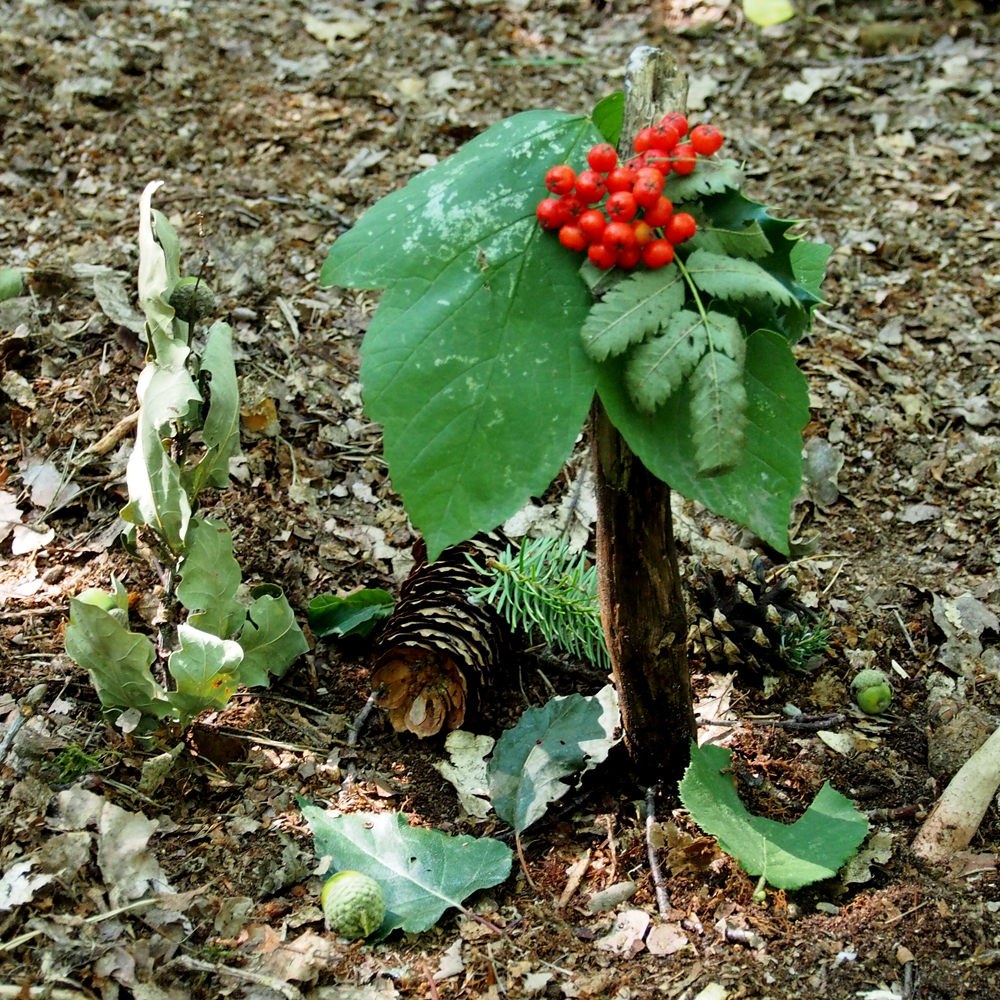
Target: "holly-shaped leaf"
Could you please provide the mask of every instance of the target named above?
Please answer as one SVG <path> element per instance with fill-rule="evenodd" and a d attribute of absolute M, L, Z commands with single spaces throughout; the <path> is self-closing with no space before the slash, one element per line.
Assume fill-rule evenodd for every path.
<path fill-rule="evenodd" d="M 488 767 L 490 797 L 497 814 L 519 834 L 543 815 L 549 803 L 562 797 L 571 787 L 561 779 L 587 770 L 602 762 L 616 741 L 614 733 L 620 719 L 613 687 L 608 685 L 595 696 L 585 697 L 578 694 L 553 698 L 542 707 L 527 709 L 515 727 L 502 733 Z"/>
<path fill-rule="evenodd" d="M 868 822 L 851 801 L 825 783 L 803 815 L 790 825 L 751 815 L 740 800 L 728 771 L 732 751 L 713 745 L 700 747 L 693 743 L 690 762 L 679 788 L 681 800 L 695 822 L 707 833 L 716 837 L 722 849 L 738 860 L 740 867 L 751 876 L 763 876 L 768 883 L 778 889 L 794 890 L 823 879 L 831 878 L 856 851 L 868 832 Z"/>
<path fill-rule="evenodd" d="M 698 248 L 688 258 L 686 264 L 688 273 L 699 289 L 719 298 L 739 300 L 754 298 L 769 297 L 779 303 L 793 304 L 795 300 L 791 292 L 759 264 L 742 258 L 712 253 Z"/>
<path fill-rule="evenodd" d="M 673 314 L 666 322 L 660 334 L 635 348 L 628 356 L 625 369 L 625 378 L 628 391 L 637 408 L 643 413 L 651 413 L 671 395 L 691 373 L 704 353 L 708 342 L 708 332 L 701 316 L 689 310 L 682 310 Z"/>
<path fill-rule="evenodd" d="M 596 377 L 578 336 L 592 301 L 578 273 L 579 258 L 536 224 L 535 208 L 545 195 L 544 176 L 550 165 L 564 162 L 582 168 L 587 150 L 602 138 L 589 119 L 555 112 L 527 112 L 501 122 L 369 209 L 352 229 L 334 242 L 322 272 L 322 283 L 371 288 L 387 286 L 363 343 L 361 376 L 367 415 L 384 426 L 384 450 L 395 488 L 403 495 L 411 520 L 424 533 L 431 559 L 447 546 L 496 525 L 549 485 L 570 451 L 591 403 Z"/>
<path fill-rule="evenodd" d="M 682 307 L 685 296 L 685 286 L 680 272 L 676 266 L 672 265 L 661 269 L 637 272 L 618 282 L 592 307 L 581 332 L 584 349 L 594 361 L 604 361 L 607 357 L 621 354 L 632 344 L 639 343 L 657 329 Z"/>
<path fill-rule="evenodd" d="M 237 672 L 244 655 L 239 642 L 224 639 L 182 623 L 176 627 L 180 647 L 169 655 L 168 667 L 177 687 L 168 696 L 182 727 L 186 728 L 192 719 L 209 707 L 223 708 L 239 685 Z"/>
<path fill-rule="evenodd" d="M 239 682 L 247 686 L 268 686 L 270 676 L 281 677 L 298 657 L 310 648 L 284 593 L 277 597 L 270 594 L 263 594 L 255 599 L 248 610 L 248 618 L 237 640 L 245 653 L 239 668 Z"/>
<path fill-rule="evenodd" d="M 736 320 L 720 313 L 709 312 L 706 323 L 710 348 L 696 365 L 690 380 L 690 410 L 694 439 L 697 474 L 702 477 L 717 477 L 733 470 L 742 462 L 744 452 L 747 396 L 743 381 L 743 364 L 745 356 L 745 341 Z"/>
<path fill-rule="evenodd" d="M 358 871 L 377 881 L 385 893 L 387 910 L 383 923 L 369 940 L 380 940 L 399 927 L 409 933 L 419 933 L 432 927 L 449 907 L 461 908 L 463 903 L 473 892 L 500 884 L 510 873 L 512 853 L 501 841 L 488 838 L 475 838 L 468 835 L 450 836 L 434 829 L 410 827 L 401 813 L 354 813 L 337 815 L 312 805 L 300 798 L 298 802 L 313 832 L 317 858 L 331 857 L 336 871 Z"/>
<path fill-rule="evenodd" d="M 778 551 L 788 553 L 788 527 L 791 503 L 801 490 L 802 450 L 801 430 L 809 420 L 808 388 L 785 339 L 777 333 L 760 329 L 747 339 L 743 378 L 747 397 L 744 460 L 731 473 L 713 478 L 700 477 L 694 447 L 694 431 L 690 410 L 690 391 L 686 383 L 650 415 L 639 412 L 624 388 L 625 357 L 610 359 L 599 367 L 599 394 L 608 414 L 633 451 L 652 472 L 684 496 L 700 502 L 714 512 L 750 527 Z"/>
<path fill-rule="evenodd" d="M 191 521 L 184 558 L 180 565 L 180 582 L 177 587 L 177 597 L 190 614 L 187 624 L 223 639 L 230 637 L 240 630 L 246 618 L 246 608 L 235 599 L 241 580 L 241 570 L 233 554 L 232 536 L 224 522 L 195 516 Z"/>
<path fill-rule="evenodd" d="M 130 631 L 108 611 L 76 599 L 70 599 L 70 622 L 65 631 L 65 652 L 79 665 L 88 671 L 103 708 L 121 710 L 134 709 L 157 718 L 164 718 L 172 712 L 165 690 L 153 679 L 149 669 L 156 655 L 153 645 L 147 637 Z"/>

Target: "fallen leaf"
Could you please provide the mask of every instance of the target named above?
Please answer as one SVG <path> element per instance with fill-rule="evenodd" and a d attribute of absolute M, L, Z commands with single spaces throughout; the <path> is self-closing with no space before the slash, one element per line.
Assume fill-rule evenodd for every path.
<path fill-rule="evenodd" d="M 645 946 L 643 940 L 650 923 L 650 916 L 645 910 L 632 909 L 620 914 L 609 934 L 595 942 L 595 947 L 600 950 L 631 957 L 643 950 Z"/>

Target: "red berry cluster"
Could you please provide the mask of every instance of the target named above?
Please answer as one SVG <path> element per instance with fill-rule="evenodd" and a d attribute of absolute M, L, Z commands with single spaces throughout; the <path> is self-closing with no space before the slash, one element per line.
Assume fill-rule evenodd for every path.
<path fill-rule="evenodd" d="M 552 196 L 540 201 L 535 215 L 544 229 L 558 229 L 560 242 L 572 251 L 586 251 L 591 262 L 600 269 L 635 267 L 640 261 L 653 270 L 672 262 L 675 246 L 695 235 L 696 223 L 691 214 L 675 212 L 669 199 L 662 192 L 667 174 L 689 175 L 696 167 L 697 157 L 715 154 L 724 142 L 722 133 L 713 125 L 700 125 L 689 131 L 687 119 L 677 112 L 666 115 L 658 125 L 642 129 L 633 143 L 637 156 L 621 165 L 615 148 L 605 143 L 595 145 L 588 154 L 588 168 L 577 175 L 567 164 L 553 167 L 546 173 L 545 184 Z"/>

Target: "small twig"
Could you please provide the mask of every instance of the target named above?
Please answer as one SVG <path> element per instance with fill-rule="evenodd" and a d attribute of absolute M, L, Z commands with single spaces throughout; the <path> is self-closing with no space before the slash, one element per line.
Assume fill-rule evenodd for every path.
<path fill-rule="evenodd" d="M 647 855 L 654 884 L 657 903 L 661 919 L 667 921 L 670 909 L 670 901 L 664 883 L 663 875 L 652 838 L 653 827 L 655 822 L 655 800 L 660 787 L 658 783 L 647 787 L 646 796 L 646 817 L 645 824 Z"/>
<path fill-rule="evenodd" d="M 365 705 L 352 722 L 348 729 L 347 746 L 356 746 L 361 731 L 375 707 L 375 703 L 379 695 L 379 690 L 372 690 Z"/>
<path fill-rule="evenodd" d="M 767 726 L 784 728 L 796 731 L 809 732 L 836 727 L 846 721 L 846 716 L 841 714 L 809 715 L 802 714 L 793 719 L 751 719 L 747 721 L 736 719 L 707 719 L 701 718 L 695 719 L 698 725 L 728 728 L 744 728 L 751 725 L 756 727 Z"/>
<path fill-rule="evenodd" d="M 440 1000 L 440 995 L 438 991 L 437 986 L 430 969 L 426 961 L 422 961 L 421 965 L 427 980 L 430 994 L 431 1000 Z"/>
<path fill-rule="evenodd" d="M 858 331 L 853 328 L 832 319 L 814 310 L 813 316 L 818 319 L 823 323 L 841 332 L 854 336 L 859 336 Z"/>
<path fill-rule="evenodd" d="M 175 965 L 187 971 L 213 973 L 232 977 L 236 979 L 261 985 L 280 993 L 289 1000 L 304 1000 L 303 994 L 295 987 L 289 983 L 275 977 L 263 975 L 247 970 L 198 960 L 186 955 L 178 955 L 168 965 Z"/>
<path fill-rule="evenodd" d="M 894 607 L 893 612 L 901 629 L 902 634 L 908 644 L 911 651 L 915 658 L 919 656 L 910 634 L 903 621 L 898 609 Z"/>
<path fill-rule="evenodd" d="M 93 443 L 84 450 L 76 460 L 77 466 L 85 466 L 90 458 L 106 455 L 126 437 L 133 432 L 137 424 L 139 412 L 135 411 L 122 418 L 113 428 L 97 441 Z"/>
<path fill-rule="evenodd" d="M 528 870 L 524 856 L 522 846 L 520 835 L 515 832 L 515 844 L 522 869 L 529 885 L 536 893 L 539 891 Z"/>
<path fill-rule="evenodd" d="M 616 879 L 617 857 L 613 829 L 613 819 L 611 815 L 605 815 L 605 821 L 608 833 L 608 840 L 609 850 L 611 857 L 611 863 L 608 876 L 608 883 L 613 885 Z"/>
<path fill-rule="evenodd" d="M 925 901 L 915 906 L 908 910 L 888 919 L 883 926 L 889 926 L 897 922 L 905 917 L 930 904 L 931 900 L 925 900 Z"/>
<path fill-rule="evenodd" d="M 44 699 L 47 692 L 47 684 L 40 684 L 33 687 L 22 700 L 19 709 L 19 713 L 10 724 L 0 745 L 0 765 L 6 757 L 18 732 L 36 712 L 39 706 Z"/>
<path fill-rule="evenodd" d="M 865 815 L 869 820 L 873 820 L 878 822 L 894 820 L 915 818 L 920 811 L 920 805 L 913 804 L 904 806 L 889 808 L 878 808 L 865 811 Z"/>

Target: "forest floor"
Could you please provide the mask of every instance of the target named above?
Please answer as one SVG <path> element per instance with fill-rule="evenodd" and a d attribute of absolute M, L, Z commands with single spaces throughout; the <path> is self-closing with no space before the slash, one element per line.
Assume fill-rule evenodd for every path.
<path fill-rule="evenodd" d="M 0 715 L 8 728 L 33 685 L 48 685 L 38 713 L 21 731 L 0 769 L 0 997 L 273 998 L 701 997 L 913 997 L 988 1000 L 1000 995 L 1000 807 L 992 804 L 968 852 L 947 872 L 918 862 L 908 844 L 945 783 L 1000 718 L 1000 143 L 998 22 L 975 4 L 807 4 L 813 15 L 765 32 L 741 20 L 737 3 L 445 2 L 104 0 L 0 3 L 0 266 L 30 269 L 30 293 L 0 304 Z M 716 122 L 748 169 L 747 193 L 834 248 L 814 331 L 795 349 L 811 390 L 807 479 L 791 525 L 798 601 L 829 619 L 831 647 L 808 674 L 724 675 L 692 658 L 700 712 L 734 723 L 704 729 L 736 751 L 753 811 L 795 819 L 826 780 L 872 816 L 868 866 L 808 889 L 754 901 L 755 880 L 703 840 L 675 799 L 659 800 L 662 829 L 681 850 L 661 850 L 672 910 L 661 920 L 646 859 L 641 789 L 598 767 L 582 792 L 525 834 L 526 868 L 471 901 L 503 934 L 449 911 L 432 930 L 366 947 L 324 933 L 317 859 L 296 796 L 350 810 L 401 811 L 414 826 L 505 836 L 497 818 L 471 819 L 433 765 L 447 757 L 441 741 L 396 734 L 378 713 L 349 747 L 346 728 L 369 697 L 369 651 L 320 642 L 271 690 L 240 693 L 226 711 L 202 718 L 164 784 L 143 777 L 150 751 L 104 723 L 89 677 L 62 652 L 68 597 L 117 575 L 127 586 L 136 624 L 155 606 L 156 577 L 119 544 L 130 435 L 82 464 L 78 457 L 132 412 L 143 354 L 136 300 L 138 194 L 151 179 L 165 181 L 155 200 L 180 233 L 185 273 L 205 269 L 234 328 L 244 402 L 274 401 L 279 434 L 243 433 L 240 475 L 203 505 L 230 525 L 246 580 L 279 583 L 301 619 L 314 596 L 376 585 L 398 592 L 415 538 L 381 458 L 380 430 L 362 415 L 358 349 L 378 296 L 318 285 L 327 246 L 371 204 L 503 117 L 531 107 L 583 112 L 620 86 L 629 51 L 642 42 L 670 46 L 691 78 L 690 114 Z M 675 516 L 685 577 L 707 568 L 748 574 L 762 548 L 738 527 L 681 502 Z M 495 736 L 550 695 L 538 663 L 524 658 L 521 675 L 484 704 L 476 730 Z M 624 878 L 639 889 L 620 909 L 646 911 L 665 932 L 608 940 L 619 911 L 591 913 L 586 900 Z M 871 721 L 852 708 L 849 682 L 860 666 L 882 667 L 896 687 L 891 711 Z M 788 705 L 849 720 L 827 739 L 765 724 Z M 587 461 L 584 442 L 557 486 L 533 505 L 537 530 Z M 557 691 L 594 693 L 603 678 L 553 673 Z M 135 905 L 153 883 L 168 892 L 154 905 Z M 580 859 L 580 884 L 557 906 Z"/>

